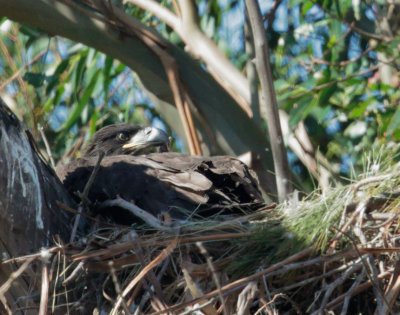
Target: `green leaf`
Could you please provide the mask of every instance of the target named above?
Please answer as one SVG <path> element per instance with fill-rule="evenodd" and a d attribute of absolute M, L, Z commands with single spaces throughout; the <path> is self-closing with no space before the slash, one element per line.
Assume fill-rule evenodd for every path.
<path fill-rule="evenodd" d="M 83 78 L 86 67 L 85 67 L 88 51 L 89 50 L 86 50 L 81 53 L 80 54 L 80 58 L 76 68 L 74 84 L 74 91 L 77 92 L 80 90 L 80 85 Z"/>
<path fill-rule="evenodd" d="M 311 115 L 319 122 L 317 123 L 322 123 L 322 122 L 326 117 L 326 116 L 331 109 L 331 106 L 326 106 L 324 107 L 318 106 L 315 107 L 311 109 L 310 114 Z"/>
<path fill-rule="evenodd" d="M 314 98 L 311 96 L 306 96 L 299 100 L 296 107 L 290 112 L 289 123 L 291 126 L 295 126 L 309 114 L 312 109 L 316 106 L 318 102 L 316 98 Z"/>
<path fill-rule="evenodd" d="M 46 78 L 46 77 L 44 74 L 40 73 L 26 72 L 23 77 L 24 80 L 28 82 L 28 84 L 29 84 L 35 87 L 41 87 L 43 84 Z"/>
<path fill-rule="evenodd" d="M 318 94 L 318 105 L 321 106 L 326 106 L 328 103 L 330 97 L 335 93 L 337 89 L 337 85 L 335 84 L 332 85 L 322 89 Z"/>
<path fill-rule="evenodd" d="M 392 117 L 387 129 L 387 133 L 390 134 L 393 138 L 393 140 L 400 140 L 399 136 L 400 128 L 400 108 L 398 108 Z"/>
<path fill-rule="evenodd" d="M 304 16 L 314 4 L 312 1 L 306 1 L 306 2 L 302 4 L 301 11 L 301 12 Z M 303 1 L 299 1 L 300 4 Z"/>
<path fill-rule="evenodd" d="M 62 129 L 67 130 L 71 128 L 77 121 L 78 117 L 79 117 L 86 106 L 93 91 L 97 83 L 98 76 L 101 74 L 101 69 L 98 69 L 93 76 L 90 81 L 90 82 L 83 95 L 79 100 L 78 104 L 73 108 L 72 112 L 69 116 L 66 121 L 61 128 Z"/>
<path fill-rule="evenodd" d="M 360 103 L 355 105 L 357 106 L 353 109 L 351 111 L 349 114 L 349 118 L 357 118 L 361 116 L 364 112 L 368 106 L 373 100 L 372 98 Z"/>

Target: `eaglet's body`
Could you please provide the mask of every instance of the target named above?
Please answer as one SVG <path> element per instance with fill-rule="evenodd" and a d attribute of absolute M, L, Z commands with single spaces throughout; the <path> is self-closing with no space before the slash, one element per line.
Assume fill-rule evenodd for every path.
<path fill-rule="evenodd" d="M 189 156 L 179 153 L 168 152 L 137 156 L 145 149 L 168 146 L 168 137 L 164 132 L 152 127 L 140 127 L 123 124 L 108 126 L 96 132 L 90 143 L 86 147 L 83 157 L 75 160 L 57 169 L 57 174 L 68 190 L 72 193 L 83 190 L 97 162 L 100 152 L 106 153 L 93 184 L 90 189 L 89 198 L 93 202 L 113 199 L 119 196 L 129 201 L 133 201 L 136 205 L 149 212 L 156 215 L 167 212 L 176 217 L 186 217 L 195 213 L 208 215 L 219 210 L 252 209 L 263 201 L 255 175 L 240 161 L 234 158 L 226 156 L 209 157 Z"/>
<path fill-rule="evenodd" d="M 154 214 L 168 212 L 174 215 L 182 212 L 178 208 L 186 209 L 190 212 L 196 210 L 201 213 L 207 210 L 229 207 L 236 207 L 242 203 L 244 208 L 263 201 L 259 190 L 257 181 L 246 166 L 237 159 L 225 156 L 208 158 L 184 155 L 179 153 L 167 152 L 165 153 L 155 153 L 144 156 L 134 156 L 124 155 L 104 157 L 97 175 L 89 194 L 89 199 L 93 201 L 103 201 L 116 198 L 118 195 L 127 200 L 132 201 L 141 208 Z M 97 158 L 83 158 L 71 162 L 59 175 L 65 186 L 70 191 L 83 191 L 87 181 L 97 161 Z"/>

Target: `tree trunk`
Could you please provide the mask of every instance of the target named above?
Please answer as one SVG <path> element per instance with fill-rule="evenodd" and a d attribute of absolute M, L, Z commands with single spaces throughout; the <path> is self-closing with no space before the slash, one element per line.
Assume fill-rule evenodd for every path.
<path fill-rule="evenodd" d="M 30 139 L 29 133 L 18 119 L 6 106 L 0 98 L 0 234 L 0 248 L 2 261 L 15 257 L 36 252 L 42 248 L 47 248 L 54 245 L 55 236 L 59 235 L 61 239 L 66 240 L 69 235 L 71 216 L 55 204 L 57 200 L 73 208 L 74 204 L 53 171 L 40 158 L 34 144 Z M 4 292 L 7 303 L 13 314 L 21 312 L 26 314 L 31 299 L 23 299 L 24 296 L 32 295 L 40 289 L 40 282 L 34 277 L 25 278 L 21 276 L 16 279 L 8 290 L 4 289 L 4 284 L 19 266 L 13 263 L 2 263 L 0 267 L 0 301 Z M 5 313 L 4 302 L 0 304 L 0 314 Z M 26 273 L 30 274 L 34 271 L 31 266 L 26 269 Z M 37 313 L 37 309 L 32 312 Z"/>

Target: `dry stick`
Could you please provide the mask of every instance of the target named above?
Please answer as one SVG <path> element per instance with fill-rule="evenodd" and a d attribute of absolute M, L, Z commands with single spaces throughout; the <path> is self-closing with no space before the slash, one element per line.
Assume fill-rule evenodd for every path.
<path fill-rule="evenodd" d="M 377 306 L 377 310 L 379 314 L 382 314 L 384 309 L 385 305 L 389 308 L 389 304 L 386 299 L 384 294 L 379 285 L 378 276 L 378 271 L 376 268 L 372 254 L 368 254 L 365 260 L 363 259 L 362 261 L 364 265 L 367 272 L 367 277 L 372 281 L 374 285 L 373 287 L 373 291 L 375 295 Z M 360 210 L 359 221 L 353 226 L 354 233 L 359 239 L 361 243 L 365 246 L 367 242 L 367 240 L 362 230 L 363 217 L 367 206 L 363 206 Z M 354 240 L 352 242 L 356 248 Z M 369 268 L 370 274 L 368 271 L 367 266 Z"/>
<path fill-rule="evenodd" d="M 135 242 L 127 241 L 128 242 L 113 244 L 104 249 L 94 250 L 90 252 L 72 255 L 70 259 L 74 261 L 107 255 L 111 255 L 114 256 L 126 252 L 130 250 L 134 247 Z M 237 235 L 236 233 L 225 233 L 227 234 L 205 235 L 207 236 L 190 237 L 183 239 L 179 239 L 179 245 L 193 243 L 200 241 L 204 242 L 207 241 L 211 241 L 240 238 L 249 237 L 251 233 L 245 233 Z M 160 246 L 167 245 L 173 241 L 173 239 L 168 239 L 163 241 L 145 240 L 138 242 L 142 246 L 154 246 L 158 247 Z"/>
<path fill-rule="evenodd" d="M 218 292 L 219 299 L 223 308 L 223 313 L 226 315 L 228 314 L 227 311 L 225 300 L 223 297 L 221 290 L 221 285 L 217 275 L 216 272 L 215 268 L 213 264 L 210 256 L 208 252 L 201 242 L 196 242 L 196 246 L 200 249 L 200 253 L 206 258 L 207 264 L 212 274 L 213 279 L 216 285 Z"/>
<path fill-rule="evenodd" d="M 85 134 L 82 130 L 81 133 L 78 139 L 75 143 L 73 147 L 72 147 L 67 151 L 64 154 L 61 160 L 63 160 L 68 157 L 70 159 L 72 159 L 76 152 L 81 146 L 84 140 Z"/>
<path fill-rule="evenodd" d="M 185 259 L 181 265 L 181 269 L 183 274 L 183 278 L 186 284 L 185 291 L 189 290 L 192 297 L 193 298 L 198 298 L 203 296 L 204 294 L 197 282 L 194 281 L 190 273 L 190 271 L 188 267 L 187 268 L 188 263 L 186 262 L 190 260 L 190 257 L 187 258 L 187 261 Z M 210 305 L 209 301 L 205 303 L 204 303 L 202 307 L 204 309 L 203 313 L 212 315 L 217 314 L 219 312 L 215 309 L 214 305 Z M 209 299 L 213 301 L 215 299 Z M 194 309 L 192 308 L 188 308 L 192 310 Z"/>
<path fill-rule="evenodd" d="M 173 251 L 176 247 L 178 243 L 178 238 L 176 237 L 157 257 L 146 266 L 142 270 L 127 286 L 123 291 L 121 295 L 117 300 L 110 314 L 112 315 L 116 315 L 122 302 L 122 299 L 126 297 L 126 296 L 136 285 L 150 270 L 158 265 L 168 257 Z M 166 312 L 168 310 L 163 310 L 162 313 Z"/>
<path fill-rule="evenodd" d="M 346 296 L 344 300 L 342 309 L 341 314 L 345 315 L 346 313 L 347 315 L 347 311 L 350 300 L 352 296 L 352 294 L 360 284 L 365 275 L 366 271 L 364 268 L 361 273 L 357 276 L 356 280 L 355 280 L 349 290 L 346 292 Z"/>
<path fill-rule="evenodd" d="M 121 289 L 116 275 L 115 270 L 113 266 L 113 261 L 109 261 L 108 263 L 109 265 L 111 276 L 118 299 L 121 295 Z M 121 303 L 124 310 L 125 314 L 131 314 L 126 303 L 124 299 L 122 297 L 122 303 Z"/>
<path fill-rule="evenodd" d="M 41 289 L 40 302 L 39 311 L 38 315 L 43 315 L 47 314 L 48 307 L 49 291 L 50 286 L 49 285 L 49 279 L 47 262 L 43 260 L 41 282 L 42 284 Z"/>
<path fill-rule="evenodd" d="M 52 168 L 55 169 L 55 164 L 53 156 L 46 136 L 44 132 L 43 125 L 42 127 L 39 123 L 38 128 L 40 133 L 43 141 L 45 145 L 46 151 L 49 157 Z"/>
<path fill-rule="evenodd" d="M 252 27 L 256 59 L 256 65 L 261 87 L 261 93 L 263 98 L 261 105 L 264 109 L 266 115 L 265 119 L 267 122 L 274 164 L 279 201 L 281 202 L 287 199 L 292 190 L 290 170 L 287 158 L 287 153 L 285 148 L 280 124 L 278 108 L 273 82 L 273 78 L 269 61 L 269 49 L 264 30 L 261 12 L 257 0 L 245 0 L 245 2 L 251 26 Z"/>
<path fill-rule="evenodd" d="M 377 303 L 379 309 L 382 309 L 385 303 L 389 307 L 387 300 L 385 298 L 384 294 L 379 286 L 378 277 L 378 273 L 373 263 L 372 253 L 367 253 L 367 259 L 362 258 L 362 254 L 355 241 L 351 236 L 346 233 L 342 233 L 352 242 L 353 246 L 359 257 L 360 257 L 366 271 L 366 275 L 373 285 L 374 292 Z M 362 244 L 366 243 L 365 237 L 361 230 L 360 226 L 359 233 L 359 238 Z M 360 216 L 361 218 L 366 207 L 362 207 L 360 211 Z M 371 273 L 368 272 L 368 268 Z M 358 234 L 355 232 L 356 236 Z"/>
<path fill-rule="evenodd" d="M 389 304 L 389 307 L 392 308 L 394 304 L 400 293 L 400 275 L 399 271 L 400 267 L 400 262 L 398 261 L 397 260 L 393 273 L 386 290 L 386 294 L 385 297 Z M 386 307 L 382 310 L 387 314 L 389 310 L 389 309 L 390 308 Z"/>
<path fill-rule="evenodd" d="M 78 264 L 75 268 L 70 274 L 62 283 L 63 286 L 65 286 L 72 281 L 76 279 L 83 273 L 84 269 L 84 262 L 82 261 L 78 263 Z"/>
<path fill-rule="evenodd" d="M 238 315 L 242 315 L 247 314 L 255 297 L 258 292 L 258 288 L 257 283 L 256 281 L 252 281 L 245 287 L 239 295 L 237 301 L 237 307 L 236 307 Z"/>
<path fill-rule="evenodd" d="M 156 301 L 158 305 L 161 309 L 165 309 L 166 308 L 165 299 L 164 299 L 162 290 L 161 285 L 158 278 L 157 278 L 154 273 L 151 269 L 146 277 L 148 280 L 152 285 L 156 294 L 157 301 Z M 139 238 L 137 234 L 133 231 L 134 233 L 131 238 L 134 243 L 134 248 L 136 255 L 138 258 L 141 265 L 144 266 L 146 265 L 142 248 L 139 243 Z M 146 288 L 148 292 L 151 292 L 151 287 L 150 289 L 146 282 Z"/>
<path fill-rule="evenodd" d="M 268 299 L 271 302 L 268 302 L 268 306 L 270 306 L 271 307 L 266 307 L 266 311 L 269 313 L 273 313 L 272 314 L 276 312 L 276 307 L 274 302 L 275 298 L 274 296 L 272 299 L 270 291 L 268 287 L 268 285 L 266 281 L 266 277 L 265 274 L 262 278 L 262 282 L 264 286 L 265 294 Z"/>
<path fill-rule="evenodd" d="M 61 253 L 59 252 L 57 252 L 57 254 L 54 259 L 57 260 L 57 270 L 55 276 L 55 280 L 53 288 L 53 296 L 52 303 L 51 312 L 54 313 L 56 301 L 56 292 L 59 278 L 60 272 L 60 263 Z"/>
<path fill-rule="evenodd" d="M 88 181 L 85 186 L 83 193 L 78 195 L 82 201 L 82 205 L 79 206 L 78 211 L 79 212 L 75 219 L 72 231 L 71 233 L 70 242 L 73 242 L 75 238 L 77 230 L 83 209 L 81 208 L 87 209 L 88 197 L 89 191 L 100 168 L 101 161 L 105 155 L 104 151 L 100 151 L 97 162 L 90 176 Z"/>
<path fill-rule="evenodd" d="M 356 209 L 352 215 L 347 222 L 343 225 L 337 233 L 331 242 L 331 243 L 329 246 L 331 250 L 335 250 L 333 249 L 335 248 L 337 243 L 343 235 L 347 230 L 351 224 L 353 224 L 360 212 L 360 208 L 361 210 L 364 206 L 365 208 L 365 202 L 363 201 L 358 204 Z"/>
<path fill-rule="evenodd" d="M 5 308 L 9 313 L 10 314 L 12 314 L 11 310 L 8 305 L 7 301 L 5 297 L 5 293 L 8 291 L 12 284 L 14 280 L 16 280 L 28 267 L 32 261 L 36 259 L 36 256 L 32 257 L 31 257 L 24 262 L 18 270 L 13 272 L 9 277 L 5 283 L 0 287 L 0 300 Z"/>
<path fill-rule="evenodd" d="M 133 204 L 119 197 L 116 197 L 118 198 L 112 200 L 108 200 L 102 203 L 100 207 L 112 207 L 117 206 L 127 210 L 144 221 L 145 222 L 152 227 L 161 230 L 171 230 L 171 227 L 166 226 L 161 223 L 158 219 L 148 212 Z"/>
<path fill-rule="evenodd" d="M 372 177 L 364 178 L 366 179 L 361 180 L 355 184 L 352 185 L 351 188 L 354 193 L 358 191 L 361 187 L 367 185 L 371 183 L 380 182 L 384 181 L 392 177 L 396 177 L 400 174 L 396 173 L 398 174 L 388 174 L 380 175 Z"/>
<path fill-rule="evenodd" d="M 193 155 L 201 155 L 200 147 L 190 110 L 188 106 L 187 102 L 184 102 L 181 96 L 181 91 L 178 79 L 179 77 L 175 60 L 168 56 L 164 55 L 159 55 L 160 58 L 165 68 L 170 85 L 172 91 L 174 96 L 176 106 L 184 127 L 188 139 L 190 152 Z"/>
<path fill-rule="evenodd" d="M 181 315 L 198 314 L 195 311 L 204 309 L 205 308 L 211 305 L 212 306 L 211 304 L 215 302 L 215 299 L 210 299 L 210 300 L 202 304 L 192 308 L 189 308 L 187 311 L 179 313 Z M 206 314 L 208 314 L 207 312 Z"/>
<path fill-rule="evenodd" d="M 9 259 L 1 262 L 2 264 L 15 263 L 16 263 L 32 259 L 34 259 L 38 258 L 42 256 L 42 252 L 38 252 L 38 253 L 27 255 Z M 49 252 L 52 253 L 60 252 L 58 251 L 62 250 L 62 247 L 58 246 L 56 246 L 49 249 L 45 249 Z"/>
<path fill-rule="evenodd" d="M 200 301 L 213 297 L 219 294 L 219 292 L 226 293 L 230 293 L 235 291 L 246 285 L 249 282 L 257 279 L 262 276 L 278 269 L 285 265 L 297 260 L 311 253 L 313 249 L 309 247 L 291 256 L 284 260 L 273 265 L 268 268 L 247 277 L 239 279 L 224 286 L 219 290 L 215 290 L 210 292 L 199 298 L 186 302 L 172 306 L 163 311 L 165 312 L 169 311 L 173 312 L 181 309 L 185 307 L 199 302 Z M 156 312 L 151 315 L 161 314 L 161 312 Z"/>
<path fill-rule="evenodd" d="M 339 296 L 326 305 L 325 309 L 333 310 L 340 306 L 342 301 L 347 297 L 348 293 L 349 292 L 345 292 L 345 293 Z M 352 297 L 353 296 L 356 295 L 372 286 L 374 284 L 369 280 L 362 284 L 352 292 L 350 293 Z M 386 271 L 386 272 L 379 275 L 378 274 L 378 279 L 383 279 L 388 277 L 391 276 L 391 275 L 393 271 L 392 270 L 390 271 Z"/>
<path fill-rule="evenodd" d="M 316 87 L 304 92 L 302 92 L 298 94 L 290 96 L 289 99 L 297 99 L 313 92 L 318 91 L 327 87 L 338 84 L 339 83 L 344 82 L 353 78 L 356 77 L 364 75 L 379 69 L 379 65 L 376 65 L 361 71 L 352 75 L 347 76 L 343 78 L 327 82 L 323 84 L 316 86 Z"/>
<path fill-rule="evenodd" d="M 251 24 L 250 26 L 249 20 L 246 13 L 244 28 L 245 51 L 247 56 L 246 65 L 246 71 L 247 79 L 249 83 L 250 95 L 251 99 L 250 100 L 250 106 L 252 110 L 253 115 L 253 119 L 257 124 L 261 124 L 261 118 L 259 102 L 258 79 L 257 70 L 254 61 L 255 55 L 253 42 L 252 37 Z"/>
<path fill-rule="evenodd" d="M 336 280 L 320 290 L 321 291 L 325 291 L 325 293 L 319 309 L 315 312 L 312 314 L 323 314 L 323 312 L 325 308 L 328 303 L 328 301 L 335 288 L 336 288 L 340 285 L 351 275 L 355 272 L 362 268 L 362 264 L 355 264 L 349 268 L 339 277 Z"/>

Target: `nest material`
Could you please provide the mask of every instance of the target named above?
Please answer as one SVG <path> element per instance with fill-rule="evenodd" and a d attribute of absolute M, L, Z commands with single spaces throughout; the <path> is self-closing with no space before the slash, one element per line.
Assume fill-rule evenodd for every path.
<path fill-rule="evenodd" d="M 24 298 L 30 303 L 18 301 L 19 305 L 29 305 L 29 309 L 75 314 L 105 311 L 114 314 L 233 314 L 321 314 L 331 311 L 335 313 L 387 314 L 400 311 L 398 296 L 400 291 L 398 230 L 400 193 L 397 176 L 392 173 L 368 178 L 350 186 L 336 189 L 325 196 L 313 197 L 297 204 L 264 207 L 246 216 L 218 216 L 191 222 L 177 222 L 155 218 L 143 225 L 129 228 L 100 223 L 99 219 L 91 220 L 91 232 L 70 244 L 61 244 L 37 254 L 8 260 L 2 263 L 17 263 L 20 267 L 0 289 L 0 299 L 7 310 L 10 301 L 6 301 L 4 295 L 14 279 L 22 275 L 32 283 L 32 296 Z"/>

